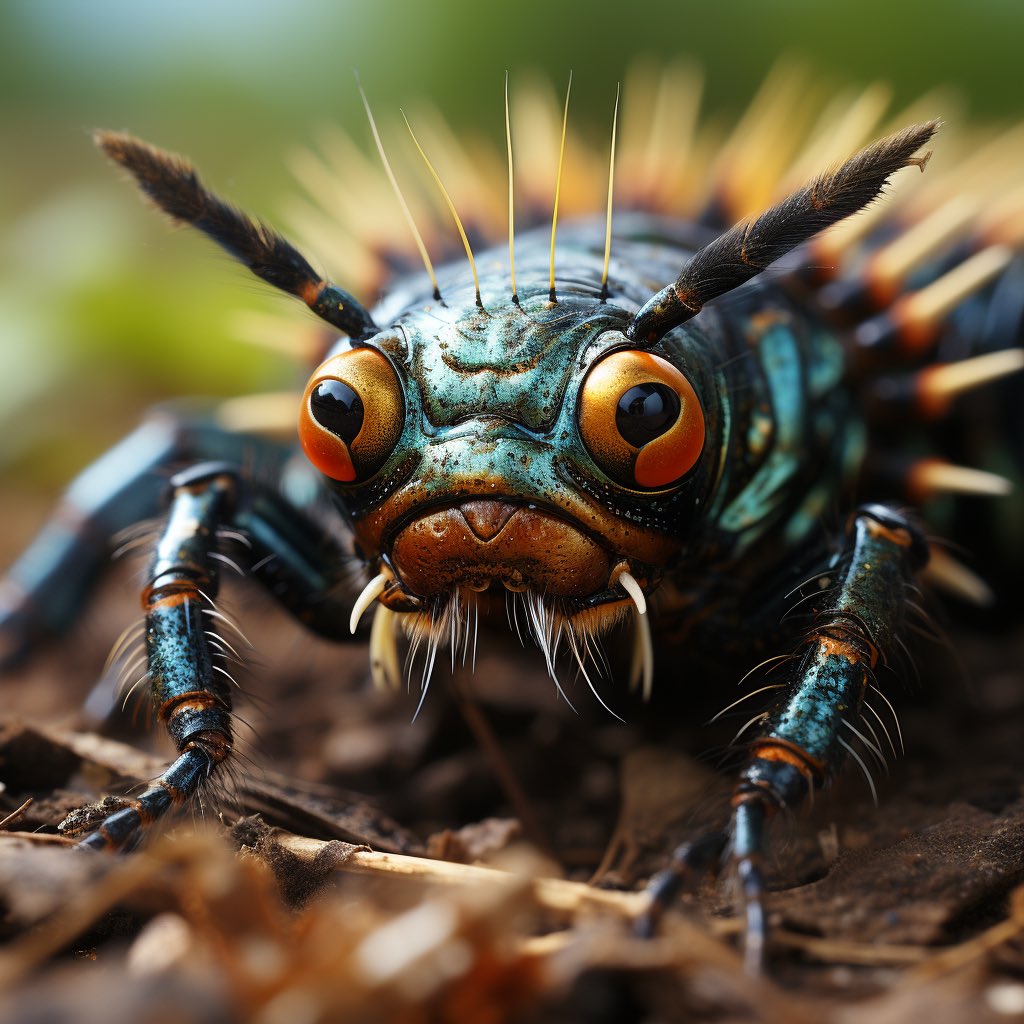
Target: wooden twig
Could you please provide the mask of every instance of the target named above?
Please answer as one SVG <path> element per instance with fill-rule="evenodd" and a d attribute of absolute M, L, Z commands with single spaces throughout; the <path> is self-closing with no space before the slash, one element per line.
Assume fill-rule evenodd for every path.
<path fill-rule="evenodd" d="M 1010 917 L 959 945 L 946 949 L 929 958 L 912 973 L 913 980 L 921 982 L 928 981 L 968 966 L 985 956 L 1000 946 L 1024 934 L 1024 886 L 1019 886 L 1010 896 Z"/>
<path fill-rule="evenodd" d="M 6 830 L 8 825 L 21 817 L 24 813 L 32 804 L 34 798 L 29 797 L 17 808 L 0 821 L 0 831 Z"/>
<path fill-rule="evenodd" d="M 510 801 L 528 839 L 547 856 L 557 859 L 535 809 L 522 786 L 486 717 L 476 701 L 464 695 L 459 687 L 452 687 L 456 705 L 488 760 L 503 790 Z"/>
<path fill-rule="evenodd" d="M 927 959 L 929 951 L 926 946 L 879 944 L 822 938 L 779 930 L 772 933 L 772 942 L 800 951 L 821 962 L 862 966 L 901 966 L 916 965 Z"/>
<path fill-rule="evenodd" d="M 352 846 L 350 854 L 338 865 L 338 870 L 351 873 L 402 876 L 442 885 L 462 885 L 519 886 L 531 893 L 538 904 L 545 909 L 572 915 L 585 908 L 599 908 L 630 919 L 638 915 L 647 903 L 646 894 L 595 889 L 584 883 L 552 878 L 531 878 L 492 868 L 368 850 Z M 276 840 L 282 848 L 304 860 L 312 860 L 327 846 L 327 842 L 294 835 L 279 835 Z"/>
<path fill-rule="evenodd" d="M 4 830 L 0 836 L 0 842 L 10 839 L 22 840 L 37 844 L 46 844 L 64 846 L 73 846 L 77 840 L 70 837 L 52 833 L 15 831 Z"/>
<path fill-rule="evenodd" d="M 647 905 L 646 893 L 602 890 L 583 883 L 551 878 L 527 878 L 493 868 L 378 852 L 354 847 L 337 869 L 344 872 L 411 877 L 442 886 L 459 885 L 524 886 L 543 909 L 571 916 L 585 909 L 599 909 L 628 920 L 635 919 Z M 779 929 L 772 932 L 773 943 L 799 951 L 822 962 L 863 966 L 911 966 L 929 962 L 930 950 L 924 946 L 876 944 L 824 938 Z M 312 861 L 325 847 L 327 842 L 282 833 L 276 838 L 280 846 L 301 859 Z M 739 919 L 710 918 L 699 923 L 704 938 L 727 939 L 735 936 L 742 930 Z M 524 948 L 536 953 L 556 951 L 571 942 L 571 932 L 556 932 L 545 936 L 531 938 Z M 684 918 L 676 915 L 672 927 L 683 927 Z M 699 926 L 685 922 L 696 931 Z"/>

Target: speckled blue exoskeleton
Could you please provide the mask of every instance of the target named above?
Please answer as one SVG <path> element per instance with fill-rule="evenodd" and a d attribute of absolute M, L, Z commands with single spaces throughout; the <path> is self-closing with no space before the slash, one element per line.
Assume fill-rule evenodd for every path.
<path fill-rule="evenodd" d="M 708 867 L 728 848 L 742 883 L 748 963 L 757 966 L 764 950 L 762 835 L 765 820 L 826 784 L 845 760 L 892 743 L 873 670 L 888 657 L 906 620 L 907 591 L 930 557 L 924 535 L 895 504 L 857 504 L 855 485 L 871 452 L 864 406 L 932 411 L 959 390 L 1020 368 L 1019 334 L 970 341 L 962 364 L 938 367 L 930 353 L 936 336 L 956 325 L 958 304 L 999 281 L 1013 252 L 984 240 L 920 256 L 911 292 L 907 270 L 872 276 L 859 261 L 845 274 L 817 233 L 870 205 L 900 168 L 924 164 L 935 121 L 884 137 L 725 232 L 727 205 L 710 201 L 701 217 L 681 222 L 643 208 L 601 221 L 575 220 L 547 230 L 521 235 L 508 272 L 492 273 L 504 251 L 485 252 L 470 276 L 462 262 L 398 278 L 373 312 L 319 274 L 282 236 L 211 195 L 185 161 L 120 134 L 100 133 L 98 143 L 172 219 L 197 227 L 269 284 L 298 297 L 340 334 L 311 376 L 298 410 L 300 443 L 334 497 L 340 529 L 326 534 L 288 483 L 240 471 L 245 440 L 213 422 L 155 418 L 72 485 L 64 509 L 9 573 L 0 623 L 9 659 L 72 619 L 106 553 L 86 537 L 111 536 L 158 508 L 154 467 L 185 464 L 170 481 L 169 508 L 143 590 L 147 676 L 156 710 L 180 752 L 173 765 L 81 841 L 89 849 L 123 847 L 148 824 L 195 795 L 232 755 L 231 686 L 220 661 L 229 648 L 214 601 L 226 551 L 308 628 L 342 641 L 374 606 L 370 644 L 375 676 L 394 680 L 398 630 L 423 647 L 426 681 L 439 646 L 464 644 L 470 621 L 490 595 L 515 603 L 555 677 L 560 648 L 587 674 L 595 638 L 627 619 L 635 620 L 637 680 L 651 685 L 651 615 L 693 624 L 691 631 L 791 657 L 774 678 L 772 709 L 754 718 L 728 830 L 677 850 L 672 867 L 654 879 L 646 930 L 688 874 Z M 891 225 L 874 218 L 846 245 L 870 259 L 891 251 Z M 797 637 L 781 618 L 791 593 L 811 601 L 811 628 Z M 956 467 L 917 466 L 914 486 L 927 489 Z M 365 585 L 346 588 L 352 558 L 338 534 L 350 534 Z M 830 535 L 820 525 L 838 508 L 846 512 Z M 880 372 L 901 365 L 925 369 L 902 377 Z"/>

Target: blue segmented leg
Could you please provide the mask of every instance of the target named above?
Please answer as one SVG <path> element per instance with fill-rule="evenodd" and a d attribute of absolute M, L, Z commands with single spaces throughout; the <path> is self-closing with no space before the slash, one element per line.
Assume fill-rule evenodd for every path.
<path fill-rule="evenodd" d="M 195 794 L 217 766 L 226 761 L 233 747 L 230 682 L 214 669 L 208 618 L 203 611 L 207 600 L 216 596 L 218 585 L 217 562 L 210 557 L 216 546 L 217 528 L 226 520 L 237 493 L 237 477 L 226 464 L 203 464 L 172 479 L 173 496 L 170 513 L 156 550 L 142 601 L 146 619 L 146 643 L 151 690 L 158 717 L 174 741 L 180 755 L 169 768 L 126 806 L 107 817 L 98 828 L 79 843 L 81 849 L 117 849 L 130 843 L 144 828 Z"/>
<path fill-rule="evenodd" d="M 661 914 L 685 886 L 707 873 L 728 847 L 740 884 L 744 918 L 745 964 L 752 973 L 760 972 L 766 951 L 767 927 L 764 903 L 763 857 L 765 824 L 779 809 L 795 807 L 834 776 L 849 755 L 857 756 L 847 739 L 860 735 L 857 725 L 874 670 L 905 620 L 906 590 L 928 559 L 927 541 L 905 516 L 883 505 L 863 506 L 851 519 L 843 557 L 836 569 L 836 583 L 816 615 L 802 655 L 790 676 L 783 698 L 770 712 L 759 736 L 749 746 L 747 761 L 734 792 L 732 821 L 727 833 L 716 833 L 678 847 L 668 868 L 650 880 L 650 907 L 638 924 L 638 932 L 651 935 Z"/>
<path fill-rule="evenodd" d="M 218 591 L 218 530 L 226 524 L 251 539 L 251 556 L 262 566 L 254 573 L 287 608 L 314 627 L 346 639 L 350 602 L 339 592 L 338 580 L 321 567 L 343 565 L 340 551 L 300 513 L 259 483 L 241 483 L 235 468 L 229 463 L 201 463 L 171 479 L 172 497 L 169 516 L 157 546 L 142 599 L 151 692 L 158 719 L 164 725 L 180 753 L 167 770 L 78 844 L 83 849 L 116 849 L 132 844 L 144 828 L 196 795 L 210 776 L 231 757 L 233 746 L 231 680 L 215 663 L 217 619 L 208 614 Z"/>
<path fill-rule="evenodd" d="M 272 488 L 254 482 L 247 484 L 235 512 L 232 526 L 245 535 L 250 545 L 247 554 L 253 576 L 299 621 L 309 629 L 329 639 L 340 642 L 364 641 L 367 632 L 365 628 L 353 636 L 349 623 L 353 602 L 346 567 L 352 563 L 352 554 L 300 509 Z"/>
<path fill-rule="evenodd" d="M 122 531 L 161 514 L 170 468 L 209 459 L 228 460 L 239 465 L 256 463 L 267 476 L 277 475 L 291 452 L 287 447 L 224 429 L 214 419 L 196 410 L 165 407 L 154 410 L 137 429 L 88 467 L 70 484 L 56 511 L 0 583 L 0 671 L 17 665 L 47 638 L 68 630 L 88 602 L 88 597 L 109 563 L 113 539 Z"/>
<path fill-rule="evenodd" d="M 19 663 L 43 636 L 59 633 L 71 624 L 110 557 L 110 539 L 121 530 L 157 514 L 164 482 L 158 470 L 172 460 L 183 444 L 179 425 L 169 417 L 151 418 L 79 475 L 66 491 L 57 510 L 0 583 L 0 668 Z"/>

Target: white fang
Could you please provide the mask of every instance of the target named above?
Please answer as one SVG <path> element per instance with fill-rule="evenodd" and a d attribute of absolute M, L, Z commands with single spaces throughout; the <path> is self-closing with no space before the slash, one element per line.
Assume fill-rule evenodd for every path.
<path fill-rule="evenodd" d="M 624 571 L 618 577 L 616 581 L 627 593 L 634 603 L 636 607 L 638 614 L 642 616 L 646 614 L 646 599 L 641 588 L 633 576 L 628 572 Z"/>
<path fill-rule="evenodd" d="M 355 601 L 350 618 L 350 630 L 353 635 L 356 631 L 359 621 L 364 613 L 385 589 L 388 583 L 388 577 L 383 574 L 377 574 L 367 585 Z"/>
<path fill-rule="evenodd" d="M 370 637 L 370 651 L 371 671 L 374 684 L 378 689 L 400 689 L 402 675 L 399 664 L 396 638 L 397 614 L 389 609 L 384 604 L 379 604 L 374 615 Z"/>
<path fill-rule="evenodd" d="M 649 701 L 652 693 L 654 664 L 653 647 L 649 621 L 647 616 L 634 609 L 634 631 L 630 689 L 636 689 L 639 685 L 644 702 Z"/>

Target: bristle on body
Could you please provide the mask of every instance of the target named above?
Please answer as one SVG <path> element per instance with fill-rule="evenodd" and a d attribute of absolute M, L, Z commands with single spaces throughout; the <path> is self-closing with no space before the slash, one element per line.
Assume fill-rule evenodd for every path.
<path fill-rule="evenodd" d="M 855 292 L 877 312 L 898 301 L 917 269 L 953 245 L 970 240 L 967 255 L 1001 244 L 1017 251 L 1024 242 L 1024 194 L 1017 169 L 1024 154 L 1024 130 L 1015 129 L 987 140 L 944 132 L 941 168 L 920 179 L 891 174 L 900 164 L 918 162 L 914 148 L 925 145 L 935 128 L 934 113 L 958 108 L 950 97 L 931 95 L 886 117 L 889 89 L 880 83 L 843 95 L 816 111 L 818 93 L 808 75 L 785 62 L 775 69 L 733 132 L 724 137 L 718 120 L 700 117 L 701 72 L 683 61 L 661 69 L 642 61 L 625 76 L 616 160 L 615 210 L 686 218 L 725 228 L 743 216 L 756 218 L 739 235 L 727 232 L 703 258 L 731 256 L 758 264 L 813 236 L 801 262 L 809 278 L 843 278 L 844 293 Z M 519 233 L 551 222 L 555 190 L 559 221 L 599 213 L 607 201 L 607 177 L 596 172 L 607 160 L 607 148 L 586 143 L 548 82 L 515 73 L 509 80 L 504 151 L 470 132 L 455 133 L 436 109 L 419 104 L 415 116 L 418 137 L 446 186 L 470 237 L 488 244 L 509 243 L 509 190 L 493 185 L 507 177 L 509 141 L 516 139 L 515 228 Z M 312 201 L 294 212 L 298 235 L 338 266 L 353 265 L 352 278 L 377 295 L 391 276 L 417 266 L 427 244 L 437 259 L 453 260 L 463 247 L 446 202 L 437 202 L 415 151 L 395 147 L 386 159 L 389 175 L 401 177 L 409 216 L 403 217 L 382 172 L 378 175 L 355 144 L 336 128 L 325 135 L 323 160 L 308 152 L 292 160 Z M 830 174 L 822 168 L 841 161 L 879 129 L 897 130 Z M 376 134 L 390 134 L 403 127 L 398 117 L 383 120 Z M 701 285 L 699 261 L 690 266 L 687 283 Z M 320 230 L 313 213 L 345 243 L 330 244 L 330 231 Z M 713 290 L 702 284 L 690 297 L 706 301 Z M 412 217 L 421 238 L 416 242 L 404 224 Z M 885 185 L 885 202 L 870 202 Z M 818 174 L 808 191 L 800 186 Z"/>

